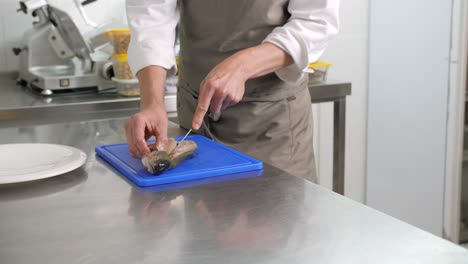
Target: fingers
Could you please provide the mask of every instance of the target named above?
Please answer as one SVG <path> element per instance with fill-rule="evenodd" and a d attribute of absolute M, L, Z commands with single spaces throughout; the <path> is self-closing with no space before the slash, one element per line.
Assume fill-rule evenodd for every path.
<path fill-rule="evenodd" d="M 221 112 L 217 113 L 211 113 L 209 114 L 209 118 L 215 122 L 218 122 L 221 116 Z"/>
<path fill-rule="evenodd" d="M 146 142 L 144 140 L 144 135 L 145 127 L 143 122 L 141 122 L 139 116 L 133 116 L 126 122 L 125 127 L 129 150 L 132 156 L 137 157 L 141 157 L 144 153 L 149 152 L 149 148 L 146 146 Z M 143 141 L 143 147 L 141 145 Z"/>
<path fill-rule="evenodd" d="M 210 113 L 210 118 L 214 121 L 218 121 L 221 116 L 221 112 L 234 105 L 241 101 L 243 95 L 243 91 L 236 93 L 236 89 L 231 88 L 227 87 L 220 87 L 216 86 L 216 83 L 203 81 L 202 83 L 199 100 L 192 124 L 192 127 L 197 131 L 200 127 L 204 117 L 209 109 Z"/>
<path fill-rule="evenodd" d="M 223 111 L 227 109 L 229 107 L 235 104 L 234 101 L 229 98 L 225 98 L 225 99 L 222 106 L 221 111 Z"/>
<path fill-rule="evenodd" d="M 167 131 L 167 123 L 166 123 L 156 131 L 156 146 L 158 149 L 162 149 L 166 146 L 168 142 Z"/>
<path fill-rule="evenodd" d="M 212 100 L 211 102 L 210 109 L 210 113 L 211 113 L 215 116 L 219 116 L 221 112 L 223 105 L 224 102 L 226 98 L 225 99 L 224 95 L 215 95 Z"/>
<path fill-rule="evenodd" d="M 223 111 L 230 107 L 235 105 L 239 103 L 242 99 L 243 95 L 242 93 L 238 93 L 238 94 L 230 96 L 227 96 L 224 100 L 221 109 L 221 111 Z"/>
<path fill-rule="evenodd" d="M 133 128 L 133 136 L 134 146 L 136 147 L 137 151 L 138 152 L 136 157 L 140 157 L 145 154 L 150 153 L 150 150 L 146 143 L 145 136 L 146 125 L 143 119 L 138 118 L 135 120 L 135 124 Z"/>
<path fill-rule="evenodd" d="M 211 81 L 206 81 L 208 82 L 203 81 L 200 88 L 200 95 L 198 101 L 197 107 L 193 118 L 192 124 L 192 128 L 196 130 L 199 130 L 203 121 L 204 117 L 209 109 L 211 101 L 215 91 L 215 86 L 213 82 Z"/>
<path fill-rule="evenodd" d="M 167 142 L 167 118 L 151 118 L 155 116 L 160 116 L 156 113 L 150 113 L 140 112 L 129 119 L 125 124 L 125 128 L 129 151 L 132 156 L 139 158 L 143 155 L 152 152 L 145 141 L 153 135 L 155 135 L 157 140 L 157 145 L 158 149 L 162 144 L 164 146 Z"/>
<path fill-rule="evenodd" d="M 128 145 L 129 151 L 131 154 L 131 155 L 135 157 L 139 156 L 139 152 L 137 148 L 134 143 L 133 138 L 133 131 L 131 123 L 131 119 L 127 121 L 125 125 L 126 134 Z"/>
<path fill-rule="evenodd" d="M 212 100 L 211 102 L 210 111 L 210 118 L 214 121 L 216 122 L 217 121 L 220 119 L 221 115 L 222 108 L 225 101 L 227 98 L 223 96 L 225 95 L 217 96 L 215 95 Z"/>
<path fill-rule="evenodd" d="M 192 129 L 199 130 L 205 116 L 208 111 L 210 111 L 215 120 L 219 118 L 223 110 L 241 101 L 242 98 L 245 91 L 245 84 L 246 80 L 242 75 L 236 74 L 236 68 L 239 64 L 234 63 L 234 65 L 231 60 L 226 60 L 214 68 L 200 84 L 200 94 L 192 122 Z"/>

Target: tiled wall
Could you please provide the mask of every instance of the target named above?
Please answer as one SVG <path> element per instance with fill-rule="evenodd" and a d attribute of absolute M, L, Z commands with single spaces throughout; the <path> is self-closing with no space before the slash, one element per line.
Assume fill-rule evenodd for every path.
<path fill-rule="evenodd" d="M 25 31 L 31 28 L 33 19 L 31 15 L 27 15 L 23 13 L 17 13 L 16 11 L 19 7 L 19 0 L 0 0 L 0 72 L 13 71 L 17 70 L 19 66 L 18 59 L 12 52 L 12 48 L 20 45 L 22 37 Z M 118 25 L 122 25 L 125 21 L 124 4 L 125 0 L 100 0 L 87 6 L 86 9 L 90 18 L 98 23 L 112 23 Z M 48 0 L 49 4 L 53 5 L 72 14 L 76 20 L 84 34 L 89 33 L 92 29 L 83 25 L 85 25 L 81 19 L 77 10 L 72 0 Z"/>

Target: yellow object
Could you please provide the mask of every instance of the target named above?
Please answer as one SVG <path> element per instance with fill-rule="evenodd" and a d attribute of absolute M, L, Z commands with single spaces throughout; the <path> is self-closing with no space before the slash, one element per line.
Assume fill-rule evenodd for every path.
<path fill-rule="evenodd" d="M 123 54 L 127 53 L 128 48 L 130 41 L 130 29 L 126 28 L 123 28 L 119 29 L 114 29 L 108 30 L 105 34 L 106 37 L 110 39 L 112 44 L 114 47 L 114 52 L 117 54 Z"/>
<path fill-rule="evenodd" d="M 111 29 L 106 32 L 105 34 L 108 38 L 111 34 L 120 33 L 130 33 L 130 29 L 128 28 L 119 28 L 115 29 Z"/>
<path fill-rule="evenodd" d="M 325 81 L 329 67 L 332 66 L 332 63 L 323 61 L 316 61 L 316 62 L 309 64 L 308 68 L 312 70 L 310 71 L 309 72 L 309 83 L 311 83 Z"/>
<path fill-rule="evenodd" d="M 120 62 L 127 62 L 128 60 L 128 54 L 114 54 L 113 53 L 112 58 L 118 60 Z"/>
<path fill-rule="evenodd" d="M 126 54 L 114 54 L 113 56 L 112 54 L 112 59 L 114 74 L 115 78 L 123 80 L 135 79 L 135 78 L 132 73 L 127 61 L 128 59 L 128 55 Z"/>
<path fill-rule="evenodd" d="M 309 64 L 308 68 L 313 69 L 315 68 L 328 67 L 332 66 L 332 63 L 328 62 L 320 61 L 316 61 L 316 62 Z"/>

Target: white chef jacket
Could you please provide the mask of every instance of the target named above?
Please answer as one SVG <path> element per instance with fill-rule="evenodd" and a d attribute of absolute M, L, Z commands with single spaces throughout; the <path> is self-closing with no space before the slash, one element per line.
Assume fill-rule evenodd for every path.
<path fill-rule="evenodd" d="M 266 38 L 263 42 L 268 42 L 277 46 L 289 54 L 295 62 L 291 65 L 275 72 L 282 81 L 295 82 L 301 79 L 309 63 L 318 60 L 325 50 L 330 38 L 338 32 L 339 20 L 339 0 L 289 0 L 288 9 L 291 16 L 285 25 L 275 28 Z M 128 62 L 135 75 L 139 70 L 152 65 L 159 66 L 169 70 L 175 68 L 175 56 L 174 47 L 176 26 L 179 20 L 179 14 L 177 6 L 177 0 L 126 0 L 128 23 L 132 33 L 128 53 Z"/>

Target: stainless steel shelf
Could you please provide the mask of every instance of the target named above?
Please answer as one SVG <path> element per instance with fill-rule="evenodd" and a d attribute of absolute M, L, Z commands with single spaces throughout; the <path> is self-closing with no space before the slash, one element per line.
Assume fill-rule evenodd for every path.
<path fill-rule="evenodd" d="M 34 93 L 31 89 L 18 86 L 14 80 L 0 80 L 0 127 L 15 127 L 29 125 L 50 124 L 75 121 L 83 121 L 100 120 L 129 117 L 139 111 L 140 97 L 124 97 L 114 93 L 80 93 L 69 95 L 47 97 Z M 165 99 L 166 109 L 171 117 L 176 115 L 176 95 L 167 95 Z"/>

